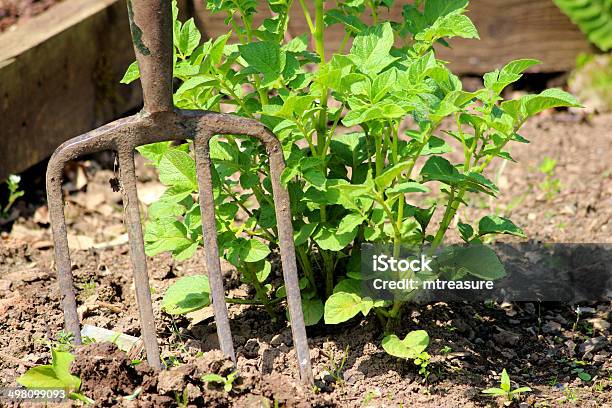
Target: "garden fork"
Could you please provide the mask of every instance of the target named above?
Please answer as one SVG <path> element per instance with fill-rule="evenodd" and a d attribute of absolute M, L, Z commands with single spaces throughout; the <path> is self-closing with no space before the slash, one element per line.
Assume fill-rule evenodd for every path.
<path fill-rule="evenodd" d="M 171 2 L 167 0 L 127 0 L 131 34 L 140 71 L 144 102 L 144 110 L 133 116 L 121 119 L 65 142 L 52 155 L 47 168 L 47 194 L 66 329 L 73 334 L 75 343 L 80 344 L 81 340 L 63 206 L 62 171 L 67 162 L 83 155 L 106 150 L 115 151 L 118 156 L 121 187 L 130 246 L 130 253 L 142 334 L 148 362 L 152 367 L 161 368 L 160 354 L 156 335 L 136 186 L 134 151 L 137 146 L 161 141 L 190 139 L 194 141 L 200 207 L 202 216 L 204 246 L 219 344 L 223 353 L 236 361 L 230 328 L 218 250 L 209 148 L 209 141 L 215 135 L 241 135 L 255 137 L 263 143 L 269 155 L 271 177 L 280 246 L 281 261 L 293 334 L 301 380 L 312 385 L 313 379 L 299 288 L 291 219 L 289 193 L 280 185 L 280 176 L 285 166 L 281 145 L 278 139 L 259 122 L 233 115 L 201 111 L 187 111 L 175 109 L 172 96 L 173 50 Z"/>

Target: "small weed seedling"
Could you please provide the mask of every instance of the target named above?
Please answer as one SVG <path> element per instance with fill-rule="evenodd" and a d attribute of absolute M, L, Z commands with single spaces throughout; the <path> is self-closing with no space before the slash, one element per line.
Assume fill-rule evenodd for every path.
<path fill-rule="evenodd" d="M 233 388 L 233 382 L 237 379 L 239 375 L 237 370 L 232 372 L 225 377 L 217 374 L 207 374 L 201 377 L 203 382 L 208 383 L 212 382 L 215 383 L 223 384 L 224 391 L 227 393 L 231 392 Z"/>
<path fill-rule="evenodd" d="M 592 376 L 582 367 L 587 365 L 588 363 L 584 361 L 580 360 L 576 360 L 572 362 L 572 373 L 578 375 L 576 376 L 585 382 L 589 382 L 592 378 Z"/>
<path fill-rule="evenodd" d="M 52 361 L 50 365 L 42 365 L 31 368 L 25 373 L 17 379 L 17 382 L 27 388 L 43 389 L 48 388 L 61 389 L 65 390 L 68 397 L 73 400 L 79 400 L 89 404 L 95 402 L 80 392 L 81 381 L 79 377 L 75 376 L 70 373 L 70 364 L 75 358 L 70 352 L 59 349 L 52 349 Z"/>
<path fill-rule="evenodd" d="M 362 407 L 369 406 L 367 405 L 375 399 L 379 398 L 383 395 L 382 394 L 379 388 L 374 388 L 376 389 L 368 390 L 365 395 L 362 403 Z"/>
<path fill-rule="evenodd" d="M 522 387 L 514 389 L 511 389 L 511 384 L 509 376 L 505 368 L 504 368 L 501 374 L 500 388 L 490 388 L 482 391 L 482 393 L 488 395 L 496 397 L 501 396 L 505 398 L 504 405 L 509 406 L 517 396 L 522 393 L 533 391 L 528 387 Z"/>
<path fill-rule="evenodd" d="M 559 179 L 555 178 L 555 169 L 557 165 L 557 160 L 553 159 L 549 157 L 545 157 L 541 163 L 538 168 L 540 172 L 546 175 L 544 181 L 540 183 L 540 187 L 541 191 L 545 194 L 547 201 L 552 201 L 561 190 L 561 183 Z"/>
<path fill-rule="evenodd" d="M 333 352 L 327 353 L 325 354 L 329 361 L 328 364 L 327 369 L 329 373 L 336 383 L 340 383 L 344 381 L 342 374 L 349 354 L 349 345 L 347 345 L 342 355 L 342 357 L 339 363 L 336 360 L 335 356 Z"/>
<path fill-rule="evenodd" d="M 19 190 L 19 184 L 21 180 L 21 177 L 17 175 L 10 175 L 6 181 L 9 192 L 9 196 L 7 204 L 2 208 L 1 215 L 2 218 L 7 218 L 9 215 L 9 211 L 12 206 L 16 200 L 24 195 L 24 191 Z"/>

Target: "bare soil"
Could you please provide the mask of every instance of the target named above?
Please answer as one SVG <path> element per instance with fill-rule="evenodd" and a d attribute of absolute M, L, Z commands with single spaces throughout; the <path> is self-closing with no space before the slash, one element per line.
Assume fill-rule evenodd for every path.
<path fill-rule="evenodd" d="M 332 407 L 468 407 L 501 406 L 502 402 L 482 395 L 480 390 L 498 385 L 499 373 L 505 366 L 515 386 L 530 386 L 534 391 L 524 395 L 520 406 L 555 407 L 559 406 L 612 407 L 612 307 L 609 301 L 584 305 L 579 316 L 574 305 L 543 303 L 484 304 L 480 303 L 440 303 L 405 308 L 397 332 L 400 336 L 419 327 L 430 333 L 431 374 L 426 381 L 410 363 L 389 356 L 379 347 L 383 332 L 374 317 L 341 325 L 309 327 L 308 332 L 318 392 L 300 385 L 290 331 L 285 321 L 272 321 L 263 310 L 250 306 L 230 305 L 230 316 L 241 376 L 230 393 L 213 384 L 202 383 L 201 376 L 209 373 L 228 374 L 233 367 L 219 352 L 212 313 L 206 309 L 198 313 L 196 321 L 161 313 L 162 293 L 180 276 L 206 272 L 201 250 L 193 259 L 179 264 L 165 254 L 148 260 L 153 300 L 163 357 L 173 367 L 157 374 L 144 362 L 135 365 L 133 359 L 145 359 L 141 349 L 128 356 L 107 342 L 78 347 L 72 369 L 83 380 L 82 392 L 96 401 L 95 406 L 159 407 L 178 406 L 180 401 L 192 406 L 263 407 L 269 406 Z M 533 143 L 512 147 L 511 154 L 518 162 L 494 169 L 488 176 L 496 178 L 503 192 L 495 203 L 470 199 L 470 208 L 460 215 L 468 220 L 497 209 L 522 226 L 529 238 L 546 242 L 578 242 L 611 243 L 612 221 L 612 115 L 584 118 L 567 112 L 542 116 L 529 123 L 521 134 Z M 84 161 L 69 171 L 67 215 L 80 314 L 84 323 L 139 336 L 139 326 L 119 194 L 113 193 L 108 182 L 114 172 L 100 168 L 96 161 Z M 13 213 L 14 222 L 4 225 L 0 244 L 0 387 L 16 386 L 15 378 L 32 366 L 49 362 L 49 348 L 62 328 L 62 316 L 53 261 L 53 250 L 45 207 L 19 203 Z M 545 177 L 536 168 L 546 155 L 559 161 L 554 176 L 561 181 L 561 191 L 547 198 L 540 186 Z M 150 168 L 138 163 L 142 204 L 149 204 L 161 191 Z M 226 281 L 232 296 L 243 297 L 249 295 L 230 266 L 225 265 Z M 578 367 L 592 375 L 591 381 L 582 381 L 573 370 Z M 348 346 L 347 362 L 335 373 L 333 367 L 339 365 Z"/>

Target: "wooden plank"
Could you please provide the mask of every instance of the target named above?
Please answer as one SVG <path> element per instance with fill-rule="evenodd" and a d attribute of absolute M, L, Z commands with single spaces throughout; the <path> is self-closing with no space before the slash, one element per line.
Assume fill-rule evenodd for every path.
<path fill-rule="evenodd" d="M 86 132 L 112 120 L 141 103 L 141 93 L 139 85 L 126 86 L 119 83 L 125 69 L 135 58 L 131 42 L 125 0 L 65 0 L 14 30 L 0 35 L 0 181 L 9 174 L 19 172 L 49 156 L 59 144 L 70 138 Z"/>
<path fill-rule="evenodd" d="M 576 57 L 579 53 L 593 51 L 585 37 L 555 5 L 551 0 L 472 0 L 467 14 L 472 18 L 480 33 L 481 40 L 468 40 L 460 39 L 452 40 L 452 50 L 439 46 L 439 58 L 452 62 L 449 67 L 458 74 L 481 74 L 494 69 L 512 59 L 525 58 L 534 58 L 542 60 L 543 64 L 532 68 L 529 72 L 562 72 L 574 68 Z M 224 22 L 225 15 L 212 15 L 199 1 L 195 1 L 195 8 L 198 26 L 209 36 L 217 36 L 230 30 Z M 309 32 L 299 7 L 294 6 L 289 30 L 294 35 Z M 327 33 L 328 52 L 336 52 L 344 32 L 336 26 Z M 398 0 L 391 11 L 381 14 L 382 18 L 391 18 L 397 21 L 401 19 L 402 6 L 408 2 Z M 259 22 L 265 14 L 264 9 L 254 18 Z"/>

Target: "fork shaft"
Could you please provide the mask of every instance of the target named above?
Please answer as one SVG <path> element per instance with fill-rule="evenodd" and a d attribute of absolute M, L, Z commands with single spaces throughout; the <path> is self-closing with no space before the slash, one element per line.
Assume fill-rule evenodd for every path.
<path fill-rule="evenodd" d="M 173 34 L 171 0 L 127 0 L 128 13 L 132 38 L 140 72 L 140 79 L 142 85 L 145 111 L 152 113 L 173 110 L 172 88 L 173 66 Z"/>
<path fill-rule="evenodd" d="M 196 136 L 194 142 L 197 174 L 199 190 L 199 199 L 203 230 L 203 238 L 206 257 L 206 265 L 208 273 L 218 338 L 222 352 L 236 363 L 236 358 L 232 339 L 227 307 L 225 300 L 225 293 L 219 258 L 215 214 L 215 208 L 211 170 L 211 162 L 208 143 L 210 139 L 210 135 L 203 134 Z"/>
<path fill-rule="evenodd" d="M 135 289 L 140 318 L 142 336 L 149 365 L 155 368 L 161 368 L 160 355 L 156 334 L 145 252 L 136 186 L 136 179 L 134 161 L 134 152 L 132 146 L 121 146 L 117 148 L 119 161 L 126 226 L 130 243 L 130 251 Z"/>

